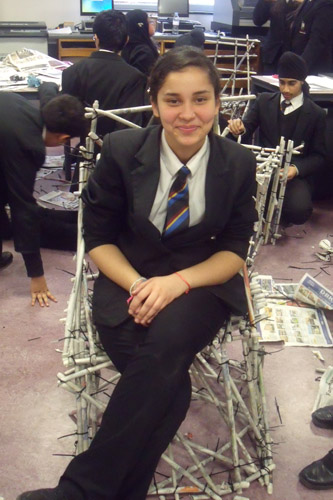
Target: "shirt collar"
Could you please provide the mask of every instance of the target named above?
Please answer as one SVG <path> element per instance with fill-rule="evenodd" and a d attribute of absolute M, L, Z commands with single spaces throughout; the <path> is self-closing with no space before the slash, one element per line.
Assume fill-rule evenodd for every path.
<path fill-rule="evenodd" d="M 291 103 L 292 109 L 296 109 L 301 106 L 302 106 L 304 101 L 304 96 L 302 91 L 301 93 L 289 101 Z M 282 94 L 281 93 L 280 102 L 281 103 L 285 101 L 285 100 Z"/>
<path fill-rule="evenodd" d="M 165 137 L 165 132 L 163 129 L 161 137 L 161 157 L 169 173 L 173 177 L 177 174 L 180 168 L 184 165 L 179 159 L 169 146 Z M 189 169 L 191 173 L 191 177 L 193 177 L 202 164 L 202 162 L 205 158 L 208 163 L 208 159 L 210 150 L 210 145 L 207 135 L 204 142 L 204 143 L 197 153 L 185 164 Z"/>

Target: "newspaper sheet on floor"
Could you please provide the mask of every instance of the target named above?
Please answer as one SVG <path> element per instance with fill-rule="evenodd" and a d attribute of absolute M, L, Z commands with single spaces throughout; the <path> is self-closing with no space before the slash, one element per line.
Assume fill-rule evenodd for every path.
<path fill-rule="evenodd" d="M 314 406 L 313 411 L 317 410 L 318 408 L 322 408 L 326 406 L 330 406 L 333 405 L 333 366 L 328 366 L 328 367 L 323 374 L 320 381 L 318 392 Z"/>
<path fill-rule="evenodd" d="M 64 161 L 65 157 L 64 155 L 46 155 L 45 160 L 43 166 L 44 170 L 46 168 L 51 168 L 53 169 L 55 167 L 62 168 L 63 166 Z"/>
<path fill-rule="evenodd" d="M 262 290 L 266 297 L 266 305 L 259 311 L 263 319 L 258 323 L 258 328 L 262 342 L 274 342 L 283 341 L 286 345 L 293 346 L 311 346 L 324 347 L 333 346 L 332 336 L 325 316 L 323 311 L 315 307 L 306 307 L 296 298 L 296 294 L 299 289 L 306 289 L 306 285 L 311 281 L 307 278 L 303 277 L 300 283 L 275 283 L 271 276 L 263 275 L 255 278 L 255 281 L 260 285 Z M 326 289 L 317 282 L 317 293 L 320 295 L 319 289 Z M 311 280 L 314 279 L 308 275 Z"/>
<path fill-rule="evenodd" d="M 39 197 L 38 201 L 45 202 L 57 206 L 61 207 L 64 209 L 74 210 L 78 209 L 79 200 L 73 193 L 62 191 L 52 191 Z"/>
<path fill-rule="evenodd" d="M 38 180 L 46 177 L 52 174 L 56 174 L 59 173 L 60 167 L 52 168 L 47 167 L 49 168 L 42 168 L 38 170 L 36 176 L 36 180 Z"/>
<path fill-rule="evenodd" d="M 295 299 L 317 307 L 326 309 L 331 310 L 333 309 L 333 292 L 329 290 L 312 277 L 307 273 L 302 277 L 302 278 L 297 287 L 295 294 Z"/>

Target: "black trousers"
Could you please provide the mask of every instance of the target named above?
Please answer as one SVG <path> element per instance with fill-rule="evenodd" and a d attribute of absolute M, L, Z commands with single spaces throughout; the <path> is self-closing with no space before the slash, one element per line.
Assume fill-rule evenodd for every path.
<path fill-rule="evenodd" d="M 295 224 L 297 225 L 305 223 L 310 217 L 313 211 L 312 196 L 312 187 L 308 180 L 297 177 L 287 182 L 287 183 L 282 210 L 282 222 Z"/>
<path fill-rule="evenodd" d="M 68 210 L 56 210 L 39 207 L 40 221 L 40 244 L 41 248 L 48 248 L 58 250 L 66 250 L 75 251 L 77 247 L 77 212 Z M 11 239 L 13 236 L 13 230 L 12 225 L 7 216 L 4 207 L 0 203 L 0 256 L 2 252 L 2 239 Z"/>
<path fill-rule="evenodd" d="M 88 450 L 74 458 L 67 468 L 59 483 L 59 487 L 70 500 L 144 500 L 160 456 L 169 444 L 186 415 L 191 400 L 191 383 L 188 371 L 196 353 L 203 349 L 214 337 L 229 315 L 228 311 L 222 301 L 203 288 L 192 290 L 174 301 L 161 311 L 148 328 L 137 325 L 131 319 L 116 328 L 98 327 L 100 335 L 106 351 L 122 375 L 111 397 L 100 427 Z"/>

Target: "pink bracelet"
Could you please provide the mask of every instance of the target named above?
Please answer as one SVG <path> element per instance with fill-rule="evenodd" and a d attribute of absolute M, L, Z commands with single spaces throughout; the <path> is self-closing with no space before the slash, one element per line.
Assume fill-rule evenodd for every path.
<path fill-rule="evenodd" d="M 185 292 L 185 294 L 188 294 L 191 289 L 191 286 L 190 285 L 184 277 L 182 277 L 180 273 L 176 272 L 174 274 L 178 276 L 187 286 L 188 288 Z"/>

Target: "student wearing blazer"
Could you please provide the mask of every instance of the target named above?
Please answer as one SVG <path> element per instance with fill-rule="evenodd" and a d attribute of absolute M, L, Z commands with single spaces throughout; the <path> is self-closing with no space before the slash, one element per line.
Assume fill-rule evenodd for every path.
<path fill-rule="evenodd" d="M 80 102 L 72 96 L 66 95 L 58 96 L 58 86 L 52 83 L 43 83 L 39 89 L 40 109 L 34 106 L 26 99 L 15 93 L 0 92 L 0 108 L 3 115 L 0 125 L 0 211 L 4 212 L 4 207 L 8 202 L 11 213 L 11 227 L 16 251 L 21 253 L 25 263 L 27 274 L 31 279 L 30 283 L 31 301 L 32 306 L 36 302 L 42 307 L 49 305 L 49 300 L 56 300 L 48 288 L 44 272 L 40 249 L 43 243 L 43 213 L 37 204 L 33 192 L 37 172 L 44 164 L 46 153 L 46 147 L 52 147 L 61 145 L 72 137 L 76 137 L 85 133 L 87 123 L 84 117 L 84 110 Z M 0 226 L 0 269 L 1 267 L 2 239 L 2 226 Z M 6 257 L 12 259 L 11 253 L 5 252 Z"/>
<path fill-rule="evenodd" d="M 333 72 L 333 0 L 304 0 L 295 14 L 295 18 L 291 26 L 290 41 L 290 50 L 303 58 L 307 64 L 308 70 L 308 74 L 313 75 L 320 73 Z"/>
<path fill-rule="evenodd" d="M 279 59 L 284 52 L 288 50 L 290 34 L 290 26 L 295 10 L 300 6 L 300 2 L 296 0 L 258 0 L 253 11 L 253 21 L 256 26 L 262 26 L 269 21 L 269 28 L 261 49 L 261 58 L 263 69 L 263 74 L 267 74 L 271 75 L 276 73 Z"/>
<path fill-rule="evenodd" d="M 150 81 L 150 91 L 154 114 L 163 124 L 139 130 L 118 131 L 105 138 L 100 160 L 83 193 L 84 207 L 84 231 L 87 250 L 101 271 L 94 288 L 93 314 L 103 346 L 122 375 L 111 397 L 100 428 L 87 451 L 78 456 L 70 463 L 56 488 L 23 493 L 18 500 L 144 500 L 159 459 L 185 417 L 191 398 L 191 383 L 188 370 L 196 353 L 212 340 L 232 310 L 239 313 L 245 311 L 244 290 L 238 271 L 242 268 L 256 215 L 253 198 L 255 187 L 255 159 L 251 152 L 227 139 L 216 136 L 211 131 L 215 117 L 219 111 L 219 76 L 211 61 L 198 49 L 186 47 L 169 51 L 155 64 Z M 177 210 L 169 220 L 170 211 L 176 206 Z"/>
<path fill-rule="evenodd" d="M 104 110 L 133 107 L 145 104 L 146 77 L 142 73 L 125 62 L 119 54 L 127 40 L 127 28 L 124 13 L 117 11 L 107 10 L 100 13 L 94 20 L 93 29 L 95 43 L 98 50 L 94 52 L 87 58 L 82 59 L 65 70 L 62 75 L 62 91 L 78 98 L 85 106 L 92 106 L 95 100 L 99 100 L 99 107 Z M 106 133 L 126 127 L 120 123 L 102 116 L 98 121 L 97 131 L 102 137 Z M 128 115 L 129 119 L 140 125 L 142 124 L 140 113 Z"/>
<path fill-rule="evenodd" d="M 276 147 L 280 142 L 281 136 L 294 141 L 294 147 L 303 145 L 299 155 L 294 155 L 290 166 L 282 213 L 282 219 L 284 223 L 303 224 L 312 214 L 312 195 L 319 182 L 323 182 L 322 178 L 325 166 L 326 152 L 325 136 L 326 120 L 325 111 L 317 105 L 310 99 L 308 87 L 304 82 L 307 75 L 306 66 L 302 58 L 290 52 L 286 52 L 280 59 L 278 71 L 280 86 L 280 93 L 263 93 L 258 96 L 242 120 L 235 120 L 229 121 L 229 129 L 234 135 L 245 134 L 244 141 L 250 140 L 254 132 L 258 129 L 258 145 L 265 147 Z M 283 110 L 283 101 L 287 103 L 287 109 Z"/>

